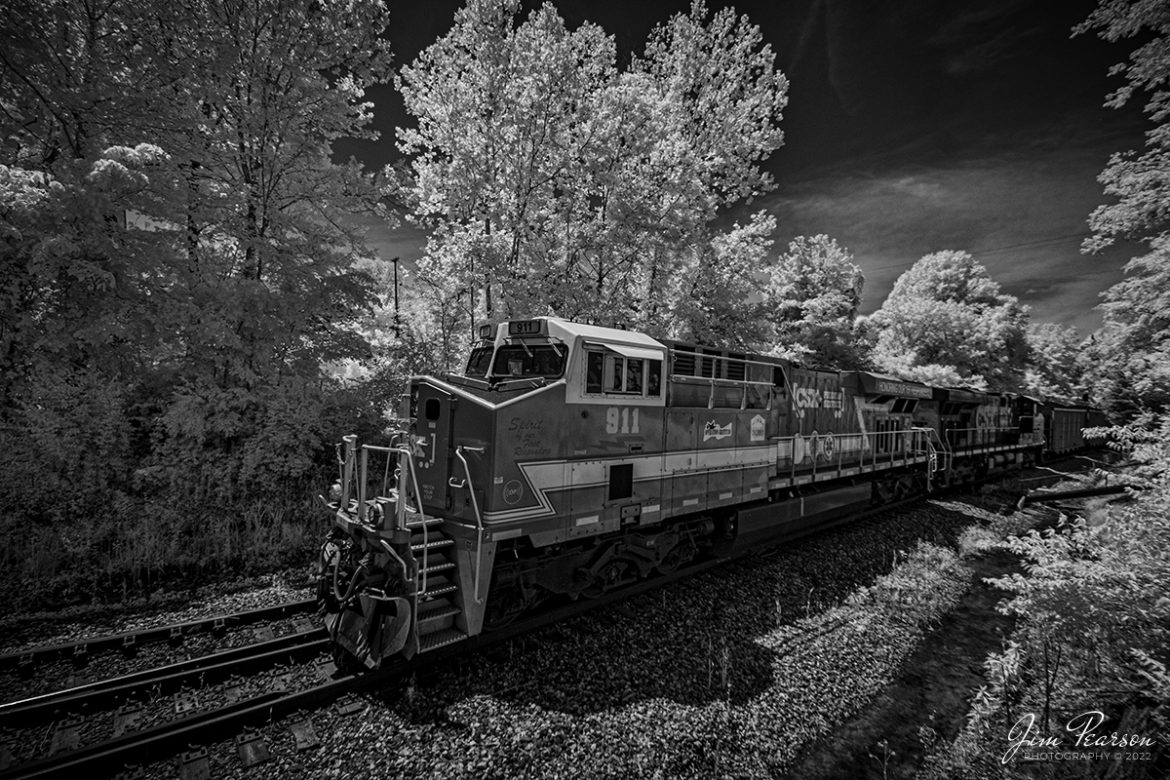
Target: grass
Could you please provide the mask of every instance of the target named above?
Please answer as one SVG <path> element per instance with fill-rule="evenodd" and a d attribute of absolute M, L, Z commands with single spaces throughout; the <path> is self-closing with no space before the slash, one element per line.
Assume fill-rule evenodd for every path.
<path fill-rule="evenodd" d="M 146 597 L 162 588 L 173 590 L 193 589 L 212 580 L 271 573 L 292 567 L 304 568 L 326 527 L 322 507 L 306 496 L 279 500 L 255 500 L 234 505 L 218 505 L 189 510 L 177 504 L 120 501 L 102 513 L 53 523 L 32 521 L 27 518 L 5 518 L 1 527 L 8 541 L 2 553 L 3 569 L 0 582 L 7 597 L 0 614 L 58 609 L 70 605 L 111 603 Z"/>

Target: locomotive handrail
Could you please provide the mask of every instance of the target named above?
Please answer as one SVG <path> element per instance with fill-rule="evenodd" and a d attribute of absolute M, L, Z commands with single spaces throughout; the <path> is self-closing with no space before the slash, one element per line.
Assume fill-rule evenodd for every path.
<path fill-rule="evenodd" d="M 944 431 L 944 437 L 954 448 L 958 449 L 979 446 L 1002 444 L 999 438 L 1001 434 L 1020 431 L 1016 426 L 998 426 L 996 427 L 977 427 L 951 428 Z M 955 440 L 960 437 L 955 434 L 968 434 L 972 440 L 961 444 Z"/>
<path fill-rule="evenodd" d="M 415 501 L 420 521 L 423 537 L 422 562 L 420 567 L 421 581 L 421 592 L 425 593 L 427 589 L 429 558 L 429 531 L 425 511 L 422 505 L 421 497 L 418 493 L 418 481 L 412 451 L 407 447 L 400 447 L 398 451 L 406 457 L 409 468 L 411 486 L 415 493 Z M 399 501 L 398 514 L 401 527 L 405 528 L 405 500 Z M 400 491 L 400 498 L 405 499 L 407 496 L 406 491 Z M 416 576 L 416 598 L 419 591 L 419 584 Z M 415 613 L 417 620 L 417 609 Z"/>
<path fill-rule="evenodd" d="M 398 564 L 402 571 L 402 576 L 404 585 L 409 579 L 409 570 L 404 560 L 397 554 L 386 540 L 382 539 L 380 543 L 383 548 Z"/>
<path fill-rule="evenodd" d="M 787 374 L 779 364 L 766 361 L 720 355 L 714 355 L 672 348 L 668 350 L 672 370 L 668 375 L 668 380 L 673 383 L 706 385 L 709 389 L 707 408 L 714 409 L 715 387 L 735 387 L 741 390 L 739 406 L 741 410 L 748 408 L 748 390 L 752 387 L 765 388 L 769 390 L 777 387 L 774 378 L 774 371 L 779 368 L 785 389 L 791 398 L 791 389 Z M 723 361 L 726 365 L 736 364 L 743 366 L 743 379 L 735 379 L 724 376 L 716 376 L 719 361 Z M 692 361 L 698 374 L 693 373 L 689 374 L 677 373 L 673 369 L 681 355 Z M 773 375 L 767 379 L 751 379 L 751 366 L 761 366 Z M 711 376 L 702 376 L 702 360 L 712 360 Z M 771 410 L 773 402 L 773 393 L 767 392 L 764 409 Z"/>
<path fill-rule="evenodd" d="M 348 507 L 350 502 L 349 492 L 354 478 L 354 460 L 356 453 L 356 443 L 357 437 L 354 433 L 342 437 L 344 449 L 344 458 L 340 452 L 341 444 L 338 448 L 338 457 L 341 474 L 342 494 L 338 505 Z"/>
<path fill-rule="evenodd" d="M 928 487 L 932 484 L 933 476 L 936 471 L 949 471 L 952 454 L 950 450 L 934 428 L 916 426 L 911 429 L 920 433 L 924 437 L 928 462 L 927 477 Z M 942 464 L 940 468 L 938 454 L 939 450 L 943 453 Z M 936 440 L 940 446 L 936 448 L 935 444 Z"/>
<path fill-rule="evenodd" d="M 713 377 L 699 376 L 684 374 L 671 374 L 670 379 L 675 381 L 686 382 L 690 382 L 698 384 L 719 383 L 723 386 L 737 386 L 750 385 L 768 387 L 774 386 L 774 382 L 767 380 L 733 379 L 725 377 Z"/>
<path fill-rule="evenodd" d="M 462 465 L 465 473 L 467 487 L 471 500 L 472 507 L 476 522 L 477 532 L 476 562 L 474 574 L 474 584 L 473 597 L 476 603 L 483 603 L 479 593 L 480 587 L 482 560 L 483 538 L 484 527 L 476 496 L 468 462 L 463 453 L 467 451 L 481 453 L 485 451 L 485 447 L 472 447 L 464 445 L 460 445 L 456 447 L 455 453 Z"/>
<path fill-rule="evenodd" d="M 779 367 L 779 364 L 763 361 L 753 360 L 746 358 L 739 358 L 721 355 L 711 355 L 704 353 L 681 350 L 671 347 L 669 351 L 671 358 L 680 355 L 694 359 L 696 366 L 700 365 L 700 360 L 705 359 L 713 361 L 713 369 L 715 361 L 724 361 L 743 365 L 745 369 L 745 379 L 747 375 L 747 367 L 751 365 L 763 366 L 772 369 Z M 676 376 L 704 379 L 712 378 L 693 374 L 671 374 L 672 378 Z M 713 377 L 717 379 L 724 379 L 737 383 L 744 380 L 731 380 L 726 377 Z M 756 380 L 748 380 L 772 386 L 771 380 L 760 382 Z"/>
<path fill-rule="evenodd" d="M 368 464 L 368 450 L 363 446 L 359 454 L 359 461 L 358 470 L 359 478 L 357 486 L 357 517 L 359 522 L 364 523 L 366 516 L 366 508 L 365 504 L 366 496 L 366 488 Z"/>
<path fill-rule="evenodd" d="M 359 471 L 357 476 L 358 488 L 358 498 L 356 502 L 356 511 L 359 521 L 364 521 L 368 513 L 368 507 L 365 494 L 368 480 L 369 452 L 381 452 L 387 455 L 383 473 L 382 492 L 371 500 L 376 501 L 382 497 L 390 495 L 387 489 L 389 484 L 391 454 L 402 454 L 402 448 L 393 444 L 394 438 L 390 446 L 362 444 Z M 397 468 L 394 473 L 396 480 L 400 472 Z"/>

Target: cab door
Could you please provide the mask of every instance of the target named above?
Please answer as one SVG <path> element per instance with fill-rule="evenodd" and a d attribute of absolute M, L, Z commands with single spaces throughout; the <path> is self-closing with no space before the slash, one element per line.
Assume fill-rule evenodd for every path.
<path fill-rule="evenodd" d="M 453 425 L 455 398 L 449 393 L 422 380 L 417 387 L 415 430 L 412 445 L 414 462 L 422 508 L 428 514 L 445 514 L 450 508 L 448 481 L 451 475 L 451 436 Z"/>

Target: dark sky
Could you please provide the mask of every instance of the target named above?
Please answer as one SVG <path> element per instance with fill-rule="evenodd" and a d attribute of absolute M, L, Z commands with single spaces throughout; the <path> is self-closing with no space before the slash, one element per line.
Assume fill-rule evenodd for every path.
<path fill-rule="evenodd" d="M 1138 249 L 1124 246 L 1102 255 L 1086 256 L 1079 252 L 1090 210 L 1105 199 L 1095 178 L 1112 152 L 1141 147 L 1140 99 L 1122 112 L 1102 107 L 1106 94 L 1122 81 L 1107 74 L 1109 66 L 1126 58 L 1130 47 L 1106 44 L 1088 33 L 1071 38 L 1071 29 L 1095 7 L 1091 0 L 894 0 L 880 3 L 857 0 L 755 0 L 732 4 L 759 26 L 791 84 L 784 120 L 785 144 L 766 164 L 779 185 L 773 193 L 728 215 L 729 221 L 765 207 L 778 216 L 777 252 L 795 235 L 826 233 L 851 250 L 867 277 L 863 312 L 878 308 L 897 276 L 924 254 L 948 248 L 970 251 L 1008 291 L 1033 308 L 1033 319 L 1077 325 L 1084 333 L 1098 325 L 1097 294 L 1121 278 L 1121 267 Z M 571 28 L 588 19 L 617 39 L 620 58 L 639 51 L 652 27 L 690 4 L 663 0 L 553 0 Z M 391 42 L 398 65 L 412 61 L 420 50 L 448 30 L 459 2 L 434 0 L 424 3 L 391 0 Z M 339 148 L 376 167 L 394 158 L 393 128 L 409 121 L 392 87 L 371 92 L 382 140 Z M 411 260 L 421 255 L 422 237 L 411 227 L 375 228 L 370 235 L 381 254 Z"/>

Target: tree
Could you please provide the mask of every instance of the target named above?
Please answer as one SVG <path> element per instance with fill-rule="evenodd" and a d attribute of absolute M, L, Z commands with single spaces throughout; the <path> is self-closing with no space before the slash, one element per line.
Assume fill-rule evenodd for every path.
<path fill-rule="evenodd" d="M 710 243 L 697 246 L 693 273 L 674 278 L 675 289 L 666 289 L 667 297 L 676 302 L 670 318 L 674 325 L 672 337 L 699 343 L 725 345 L 751 351 L 763 351 L 770 339 L 762 287 L 756 276 L 770 265 L 767 255 L 772 245 L 770 235 L 775 231 L 775 218 L 760 211 L 744 227 L 737 223 L 728 231 L 714 237 Z"/>
<path fill-rule="evenodd" d="M 854 334 L 854 324 L 860 307 L 864 278 L 860 268 L 854 263 L 851 253 L 828 236 L 822 234 L 811 237 L 799 236 L 790 242 L 788 249 L 773 266 L 765 288 L 764 313 L 775 329 L 773 340 L 775 353 L 792 359 L 842 368 L 858 368 L 863 361 Z"/>
<path fill-rule="evenodd" d="M 18 307 L 42 332 L 61 333 L 49 351 L 14 334 L 7 351 L 15 362 L 46 355 L 55 366 L 72 353 L 75 361 L 91 362 L 102 339 L 126 346 L 121 373 L 133 383 L 145 373 L 157 382 L 150 405 L 163 408 L 160 458 L 175 463 L 174 444 L 198 461 L 209 448 L 237 453 L 214 461 L 215 478 L 194 480 L 234 492 L 243 474 L 269 471 L 247 465 L 242 439 L 269 441 L 265 396 L 311 398 L 324 361 L 368 351 L 350 326 L 353 313 L 366 299 L 366 280 L 350 266 L 363 249 L 343 216 L 367 205 L 374 195 L 355 166 L 333 164 L 331 141 L 344 136 L 369 136 L 364 87 L 388 77 L 388 53 L 378 34 L 386 20 L 380 3 L 203 2 L 160 6 L 124 0 L 106 3 L 22 4 L 16 27 L 37 44 L 16 47 L 6 58 L 4 87 L 18 170 L 38 169 L 46 187 L 71 199 L 53 217 L 77 238 L 63 247 L 59 228 L 36 231 L 34 242 L 11 257 L 26 277 L 51 255 L 68 267 L 23 285 L 22 292 L 53 303 Z M 78 315 L 101 336 L 78 344 L 73 321 Z M 293 474 L 303 472 L 304 455 L 288 458 Z M 77 204 L 85 204 L 86 224 L 76 222 Z"/>
<path fill-rule="evenodd" d="M 898 279 L 880 310 L 865 324 L 876 340 L 872 359 L 880 369 L 911 379 L 962 383 L 997 390 L 1019 388 L 1028 352 L 1024 333 L 1028 311 L 1012 296 L 1004 294 L 982 266 L 966 252 L 944 251 L 926 255 Z"/>
<path fill-rule="evenodd" d="M 1077 34 L 1096 29 L 1101 38 L 1111 42 L 1137 37 L 1144 42 L 1130 54 L 1129 62 L 1114 66 L 1110 74 L 1125 76 L 1127 83 L 1108 96 L 1106 105 L 1120 109 L 1141 89 L 1151 94 L 1143 110 L 1156 125 L 1146 133 L 1146 150 L 1139 154 L 1133 151 L 1114 154 L 1100 177 L 1107 194 L 1118 197 L 1118 202 L 1099 206 L 1090 217 L 1090 224 L 1096 235 L 1085 244 L 1091 251 L 1109 245 L 1117 236 L 1148 240 L 1165 235 L 1170 225 L 1170 128 L 1170 30 L 1170 16 L 1159 3 L 1142 0 L 1102 0 L 1087 20 L 1074 29 Z"/>
<path fill-rule="evenodd" d="M 600 87 L 613 77 L 614 43 L 592 24 L 570 33 L 551 5 L 542 6 L 523 24 L 515 25 L 519 2 L 471 2 L 456 13 L 454 28 L 401 71 L 397 84 L 418 128 L 399 128 L 399 149 L 411 157 L 415 176 L 407 195 L 417 219 L 432 230 L 427 254 L 464 288 L 482 290 L 484 315 L 491 317 L 502 305 L 496 300 L 504 294 L 503 310 L 527 310 L 534 304 L 524 299 L 548 266 L 564 260 L 549 251 L 542 258 L 527 250 L 532 245 L 555 241 L 559 211 L 572 213 L 569 190 L 561 182 L 576 177 L 580 146 L 593 142 L 582 123 L 583 113 L 599 100 Z"/>
<path fill-rule="evenodd" d="M 756 28 L 729 10 L 710 17 L 701 2 L 654 31 L 645 53 L 624 74 L 617 71 L 614 40 L 593 24 L 570 31 L 549 3 L 518 22 L 519 3 L 473 0 L 457 13 L 452 30 L 403 69 L 398 83 L 417 128 L 399 129 L 399 148 L 410 157 L 414 176 L 405 193 L 415 219 L 431 230 L 426 263 L 458 281 L 458 289 L 479 290 L 472 320 L 552 313 L 585 321 L 636 326 L 662 333 L 676 328 L 670 313 L 683 310 L 666 293 L 700 258 L 713 256 L 716 232 L 711 226 L 719 208 L 770 186 L 758 165 L 783 139 L 776 126 L 787 88 Z"/>
<path fill-rule="evenodd" d="M 142 534 L 164 537 L 170 553 L 181 554 L 202 528 L 183 507 L 221 503 L 234 518 L 243 499 L 288 502 L 316 471 L 323 444 L 328 360 L 369 354 L 353 326 L 368 299 L 368 279 L 351 265 L 365 251 L 345 215 L 372 206 L 376 193 L 354 165 L 334 164 L 332 142 L 343 136 L 369 136 L 365 87 L 388 78 L 389 54 L 379 34 L 387 21 L 381 2 L 194 0 L 188 3 L 149 3 L 142 0 L 19 0 L 8 5 L 0 45 L 0 249 L 4 272 L 0 281 L 0 411 L 6 461 L 0 488 L 14 523 L 36 517 L 51 536 L 57 520 L 74 530 L 78 516 L 101 518 L 68 548 L 91 564 L 113 550 L 135 546 Z"/>
<path fill-rule="evenodd" d="M 1128 416 L 1141 411 L 1163 412 L 1170 409 L 1170 234 L 1153 240 L 1150 253 L 1130 260 L 1125 267 L 1126 278 L 1102 294 L 1103 325 L 1095 334 L 1091 351 L 1094 367 L 1092 378 L 1095 396 L 1113 410 Z"/>
<path fill-rule="evenodd" d="M 1086 244 L 1086 251 L 1101 249 L 1120 236 L 1146 242 L 1151 251 L 1130 261 L 1125 268 L 1126 278 L 1102 294 L 1103 325 L 1094 336 L 1094 390 L 1101 401 L 1114 410 L 1130 414 L 1145 410 L 1160 412 L 1170 407 L 1170 323 L 1167 288 L 1170 277 L 1170 88 L 1170 16 L 1159 4 L 1126 0 L 1103 0 L 1087 20 L 1075 29 L 1079 33 L 1095 29 L 1110 42 L 1136 37 L 1145 40 L 1130 56 L 1129 62 L 1115 66 L 1111 72 L 1125 75 L 1127 83 L 1109 96 L 1106 104 L 1117 108 L 1127 103 L 1140 89 L 1151 93 L 1144 110 L 1155 124 L 1146 134 L 1146 148 L 1142 153 L 1130 152 L 1114 154 L 1100 177 L 1107 193 L 1118 201 L 1097 207 L 1088 220 L 1095 234 Z"/>
<path fill-rule="evenodd" d="M 1038 396 L 1069 401 L 1079 401 L 1085 390 L 1085 376 L 1088 365 L 1084 339 L 1075 328 L 1061 326 L 1054 323 L 1034 323 L 1027 326 L 1026 335 L 1030 355 L 1024 378 L 1024 387 L 1028 392 Z"/>

